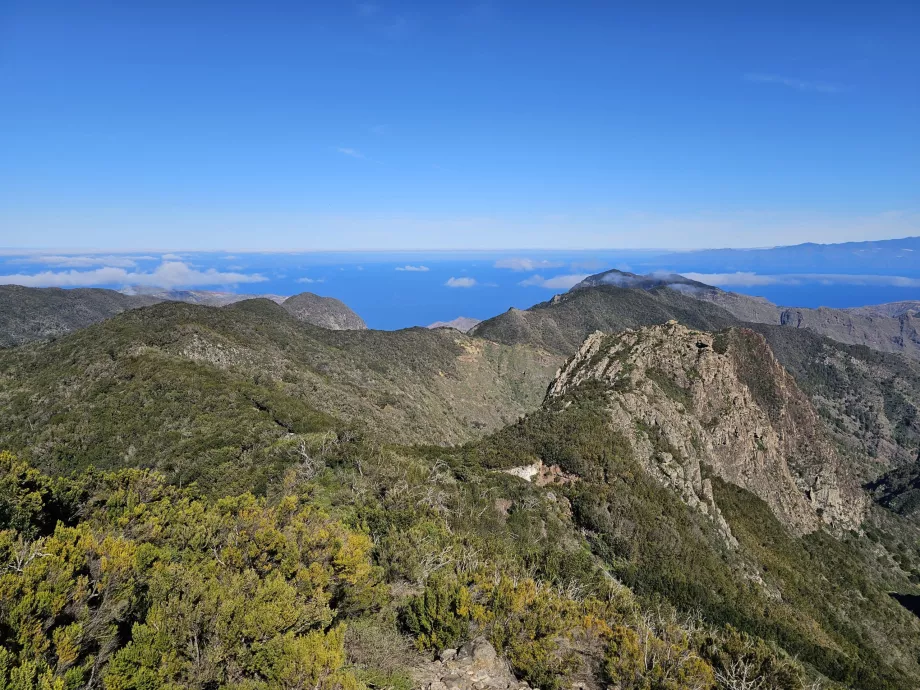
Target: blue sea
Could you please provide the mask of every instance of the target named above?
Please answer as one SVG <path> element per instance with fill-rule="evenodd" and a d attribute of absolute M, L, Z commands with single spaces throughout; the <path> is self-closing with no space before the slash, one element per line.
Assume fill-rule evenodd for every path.
<path fill-rule="evenodd" d="M 781 305 L 847 307 L 920 298 L 920 237 L 903 240 L 847 245 L 810 245 L 760 250 L 714 250 L 687 252 L 618 250 L 562 251 L 511 250 L 503 252 L 305 252 L 276 253 L 182 252 L 166 254 L 149 252 L 69 254 L 5 250 L 0 256 L 0 283 L 66 287 L 91 286 L 121 289 L 134 285 L 233 291 L 241 293 L 290 295 L 306 291 L 341 299 L 365 319 L 371 328 L 394 329 L 450 320 L 461 315 L 482 320 L 513 307 L 526 308 L 565 291 L 584 276 L 612 268 L 637 273 L 678 272 L 732 291 L 762 296 Z"/>

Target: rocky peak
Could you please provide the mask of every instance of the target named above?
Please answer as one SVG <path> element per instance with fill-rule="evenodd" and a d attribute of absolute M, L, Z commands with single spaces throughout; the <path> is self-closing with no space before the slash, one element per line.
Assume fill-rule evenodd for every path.
<path fill-rule="evenodd" d="M 763 337 L 747 329 L 732 329 L 715 334 L 692 330 L 672 321 L 665 324 L 611 335 L 597 332 L 589 336 L 576 354 L 560 369 L 547 394 L 550 398 L 563 396 L 569 389 L 591 380 L 606 383 L 612 425 L 624 431 L 637 457 L 656 478 L 675 489 L 690 504 L 711 515 L 723 530 L 727 530 L 712 497 L 712 490 L 702 478 L 703 464 L 718 476 L 758 495 L 795 533 L 808 533 L 826 525 L 838 528 L 857 528 L 864 513 L 864 496 L 828 437 L 813 406 L 775 357 Z"/>
<path fill-rule="evenodd" d="M 333 330 L 363 330 L 367 328 L 364 320 L 345 304 L 337 299 L 305 292 L 290 297 L 282 302 L 282 306 L 293 316 L 297 319 L 314 325 Z"/>

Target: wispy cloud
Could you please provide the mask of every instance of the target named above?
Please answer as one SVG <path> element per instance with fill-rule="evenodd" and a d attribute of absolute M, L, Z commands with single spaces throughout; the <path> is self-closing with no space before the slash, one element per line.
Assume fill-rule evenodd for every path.
<path fill-rule="evenodd" d="M 845 90 L 843 86 L 821 82 L 817 82 L 785 77 L 779 75 L 758 73 L 747 73 L 744 78 L 748 81 L 754 82 L 780 85 L 801 91 L 810 91 L 830 94 L 839 93 Z"/>
<path fill-rule="evenodd" d="M 497 260 L 494 264 L 495 268 L 509 269 L 515 271 L 531 271 L 549 268 L 556 268 L 564 265 L 564 263 L 555 261 L 543 260 L 535 260 L 523 257 L 512 257 Z"/>
<path fill-rule="evenodd" d="M 751 272 L 717 273 L 706 273 L 686 272 L 681 274 L 686 278 L 710 285 L 722 286 L 747 287 L 781 284 L 799 284 L 799 280 L 793 276 L 785 275 L 764 275 Z"/>
<path fill-rule="evenodd" d="M 321 283 L 325 282 L 325 278 L 320 278 L 302 277 L 296 280 L 299 283 L 312 284 L 317 283 Z"/>
<path fill-rule="evenodd" d="M 427 272 L 430 270 L 427 266 L 421 265 L 416 266 L 410 265 L 395 267 L 395 271 L 416 272 Z"/>
<path fill-rule="evenodd" d="M 518 283 L 522 286 L 536 286 L 551 289 L 569 289 L 589 276 L 589 274 L 568 274 L 556 276 L 549 278 L 544 278 L 540 275 L 536 274 Z"/>
<path fill-rule="evenodd" d="M 711 285 L 723 287 L 749 287 L 773 285 L 799 285 L 809 283 L 815 283 L 825 285 L 839 285 L 882 286 L 915 288 L 920 287 L 920 278 L 884 275 L 848 274 L 759 274 L 751 272 L 719 273 L 700 273 L 688 272 L 682 274 L 687 278 Z"/>
<path fill-rule="evenodd" d="M 111 266 L 125 268 L 133 268 L 141 261 L 155 261 L 157 257 L 149 256 L 117 255 L 36 255 L 10 261 L 10 263 L 32 263 L 65 268 L 79 268 L 95 266 Z"/>
<path fill-rule="evenodd" d="M 161 256 L 162 261 L 180 261 L 184 258 L 181 255 L 169 253 Z"/>
<path fill-rule="evenodd" d="M 247 274 L 232 272 L 221 272 L 212 268 L 204 271 L 196 269 L 183 262 L 164 262 L 152 271 L 129 271 L 122 267 L 108 266 L 88 271 L 47 271 L 35 274 L 20 274 L 0 276 L 0 284 L 14 284 L 33 287 L 71 287 L 97 285 L 139 285 L 169 288 L 182 287 L 215 286 L 227 286 L 240 283 L 265 282 L 265 277 L 259 274 Z"/>
<path fill-rule="evenodd" d="M 453 288 L 469 288 L 474 286 L 477 284 L 475 278 L 465 277 L 451 277 L 446 281 L 445 286 Z"/>
<path fill-rule="evenodd" d="M 356 10 L 359 16 L 364 17 L 371 17 L 377 14 L 380 8 L 378 4 L 367 2 L 363 2 L 356 5 Z"/>
<path fill-rule="evenodd" d="M 336 151 L 341 154 L 347 156 L 358 159 L 362 159 L 366 157 L 359 151 L 353 148 L 347 147 L 337 147 Z"/>

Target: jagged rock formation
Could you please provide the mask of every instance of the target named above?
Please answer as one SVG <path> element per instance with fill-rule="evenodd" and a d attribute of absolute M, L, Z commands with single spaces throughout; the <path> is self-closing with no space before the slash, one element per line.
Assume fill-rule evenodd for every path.
<path fill-rule="evenodd" d="M 609 386 L 609 410 L 613 426 L 626 432 L 639 459 L 654 476 L 677 491 L 689 503 L 712 515 L 718 524 L 721 518 L 702 474 L 704 465 L 717 475 L 760 496 L 792 531 L 805 534 L 826 525 L 847 529 L 858 528 L 864 512 L 864 497 L 823 429 L 817 413 L 791 377 L 777 361 L 763 337 L 747 329 L 734 329 L 715 335 L 671 323 L 610 336 L 599 332 L 589 336 L 576 355 L 565 364 L 548 390 L 548 397 L 562 396 L 567 390 L 589 381 L 599 381 Z"/>
<path fill-rule="evenodd" d="M 320 296 L 313 293 L 305 292 L 288 298 L 281 303 L 284 308 L 298 320 L 318 326 L 334 330 L 363 330 L 368 328 L 363 319 L 338 299 Z"/>
<path fill-rule="evenodd" d="M 493 646 L 484 637 L 477 637 L 458 650 L 448 649 L 441 652 L 439 659 L 416 669 L 415 674 L 416 687 L 425 690 L 529 690 L 529 685 L 520 681 L 513 675 L 507 662 L 499 656 Z"/>

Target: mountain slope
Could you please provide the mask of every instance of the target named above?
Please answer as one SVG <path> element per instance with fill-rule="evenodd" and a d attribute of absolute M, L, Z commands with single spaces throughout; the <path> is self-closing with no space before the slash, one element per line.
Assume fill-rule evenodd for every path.
<path fill-rule="evenodd" d="M 299 436 L 356 424 L 385 441 L 444 443 L 468 440 L 508 422 L 538 405 L 557 363 L 552 357 L 525 346 L 508 347 L 445 330 L 411 329 L 403 331 L 330 331 L 297 321 L 280 306 L 267 300 L 250 300 L 219 309 L 178 303 L 164 303 L 128 312 L 50 343 L 0 352 L 0 447 L 18 451 L 40 466 L 64 471 L 91 464 L 101 467 L 137 466 L 156 467 L 187 482 L 196 478 L 210 485 L 244 486 L 255 474 L 263 480 L 296 459 Z"/>
<path fill-rule="evenodd" d="M 742 321 L 715 301 L 697 299 L 668 287 L 655 286 L 647 290 L 603 285 L 576 289 L 526 310 L 513 310 L 483 322 L 472 331 L 475 335 L 507 343 L 527 343 L 556 352 L 561 359 L 576 351 L 584 338 L 594 331 L 616 332 L 624 329 L 664 323 L 671 319 L 700 330 L 715 331 L 728 326 L 745 325 L 764 335 L 782 366 L 790 372 L 824 418 L 835 442 L 845 450 L 851 466 L 863 482 L 873 481 L 885 472 L 913 461 L 920 447 L 920 364 L 916 360 L 862 346 L 844 344 L 808 329 Z M 756 312 L 767 301 L 710 288 L 718 298 L 733 301 L 735 307 L 746 304 Z"/>
<path fill-rule="evenodd" d="M 480 323 L 471 330 L 471 334 L 506 344 L 529 344 L 567 357 L 577 350 L 585 338 L 594 331 L 617 332 L 625 329 L 664 323 L 673 319 L 691 327 L 706 330 L 717 330 L 736 324 L 740 321 L 723 309 L 663 287 L 653 287 L 649 290 L 605 285 L 587 289 L 572 290 L 525 310 L 514 309 Z"/>
<path fill-rule="evenodd" d="M 536 481 L 571 506 L 573 527 L 584 532 L 593 553 L 604 561 L 614 576 L 651 601 L 665 601 L 684 611 L 698 611 L 709 624 L 725 624 L 771 641 L 845 686 L 856 688 L 914 688 L 920 673 L 913 649 L 920 640 L 920 621 L 888 596 L 890 591 L 914 592 L 913 573 L 919 555 L 903 522 L 867 504 L 845 462 L 826 435 L 811 404 L 771 356 L 762 337 L 742 328 L 712 336 L 671 324 L 621 334 L 593 336 L 559 374 L 542 409 L 468 447 L 464 460 L 525 476 L 522 468 L 539 467 Z M 861 525 L 873 534 L 870 540 L 849 529 Z"/>
<path fill-rule="evenodd" d="M 292 316 L 301 321 L 325 328 L 336 330 L 358 330 L 367 329 L 365 322 L 353 311 L 338 299 L 320 296 L 309 292 L 305 292 L 287 298 L 281 304 Z"/>
<path fill-rule="evenodd" d="M 588 277 L 573 287 L 573 291 L 607 285 L 640 289 L 667 288 L 698 299 L 718 305 L 742 321 L 808 329 L 846 344 L 864 345 L 881 351 L 900 353 L 920 360 L 920 320 L 916 302 L 903 302 L 846 309 L 780 307 L 763 298 L 729 292 L 674 274 L 654 274 L 643 276 L 616 270 L 611 270 Z"/>
<path fill-rule="evenodd" d="M 608 405 L 614 426 L 631 439 L 633 451 L 650 473 L 674 488 L 694 505 L 703 504 L 712 493 L 701 482 L 703 464 L 723 479 L 748 490 L 764 500 L 783 523 L 799 533 L 813 532 L 823 524 L 855 530 L 862 521 L 864 500 L 853 477 L 849 475 L 806 396 L 774 357 L 763 337 L 746 329 L 733 329 L 715 336 L 672 323 L 609 336 L 598 332 L 589 337 L 573 358 L 566 363 L 549 389 L 549 397 L 558 397 L 587 382 L 601 383 L 609 390 Z"/>
<path fill-rule="evenodd" d="M 830 433 L 837 443 L 848 452 L 863 481 L 870 481 L 891 468 L 912 462 L 920 449 L 920 362 L 896 354 L 882 352 L 860 345 L 846 345 L 808 330 L 753 324 L 749 326 L 765 337 L 779 360 L 808 395 L 826 421 Z"/>
<path fill-rule="evenodd" d="M 35 340 L 57 337 L 100 321 L 127 310 L 155 303 L 156 299 L 144 296 L 128 296 L 111 290 L 91 288 L 64 289 L 58 288 L 31 288 L 14 285 L 2 285 L 0 289 L 0 347 L 11 347 Z"/>

